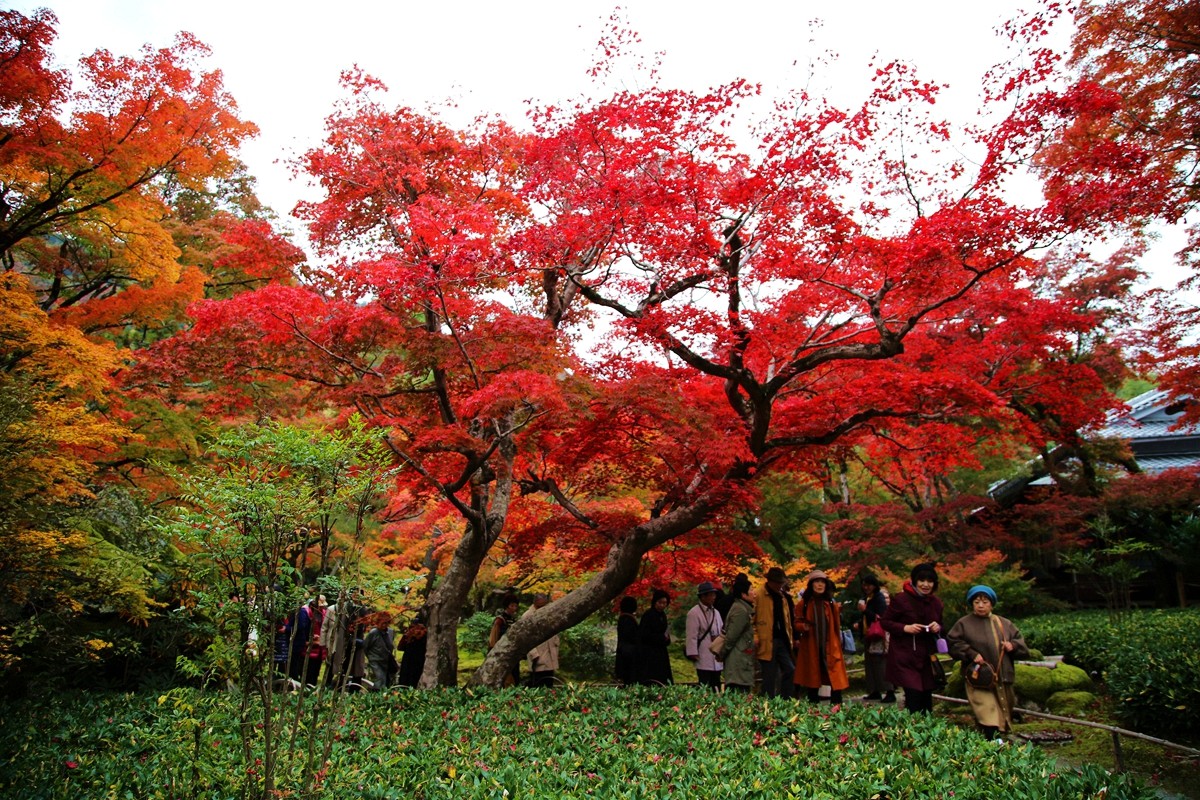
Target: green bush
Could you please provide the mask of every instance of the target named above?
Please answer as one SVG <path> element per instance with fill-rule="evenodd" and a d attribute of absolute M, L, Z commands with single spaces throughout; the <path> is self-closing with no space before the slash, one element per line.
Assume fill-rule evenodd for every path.
<path fill-rule="evenodd" d="M 589 622 L 584 622 L 562 632 L 561 636 L 560 656 L 562 670 L 579 680 L 606 681 L 611 679 L 612 671 L 612 661 L 605 653 L 604 641 L 607 630 L 605 626 Z"/>
<path fill-rule="evenodd" d="M 937 717 L 914 720 L 896 709 L 854 704 L 835 712 L 790 701 L 718 695 L 680 686 L 663 688 L 472 691 L 462 690 L 353 695 L 341 710 L 328 756 L 323 760 L 315 798 L 418 798 L 580 797 L 631 798 L 734 796 L 741 798 L 927 798 L 1045 800 L 1104 797 L 1110 800 L 1149 800 L 1154 796 L 1128 777 L 1110 775 L 1098 767 L 1065 768 L 1029 744 L 999 748 Z M 0 792 L 5 798 L 201 798 L 262 797 L 257 759 L 264 758 L 260 743 L 246 756 L 237 745 L 236 700 L 229 695 L 176 692 L 165 703 L 146 695 L 63 696 L 0 709 L 7 721 L 0 735 Z M 280 774 L 279 789 L 299 785 L 298 775 Z"/>
<path fill-rule="evenodd" d="M 462 622 L 457 631 L 457 638 L 460 649 L 484 652 L 488 651 L 488 643 L 490 631 L 496 615 L 489 612 L 476 612 Z"/>
<path fill-rule="evenodd" d="M 1194 711 L 1200 707 L 1200 685 L 1194 678 L 1200 671 L 1200 610 L 1194 609 L 1131 611 L 1115 621 L 1102 611 L 1094 611 L 1040 616 L 1021 620 L 1019 626 L 1029 643 L 1046 653 L 1061 654 L 1070 662 L 1101 675 L 1110 694 L 1117 703 L 1117 714 L 1123 723 L 1142 731 L 1163 734 L 1200 735 L 1200 719 Z"/>

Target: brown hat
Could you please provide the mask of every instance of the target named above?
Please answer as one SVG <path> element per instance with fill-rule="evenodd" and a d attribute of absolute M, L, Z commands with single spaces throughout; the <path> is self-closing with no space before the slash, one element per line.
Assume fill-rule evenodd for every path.
<path fill-rule="evenodd" d="M 786 575 L 782 568 L 778 567 L 771 567 L 766 574 L 766 580 L 773 582 L 782 582 L 786 581 Z"/>
<path fill-rule="evenodd" d="M 827 574 L 823 571 L 819 569 L 815 569 L 806 576 L 805 583 L 807 584 L 816 579 L 822 579 L 828 581 L 829 579 Z"/>

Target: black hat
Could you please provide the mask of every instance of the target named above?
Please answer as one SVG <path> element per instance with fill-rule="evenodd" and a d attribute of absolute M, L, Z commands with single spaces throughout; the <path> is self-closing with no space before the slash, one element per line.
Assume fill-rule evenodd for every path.
<path fill-rule="evenodd" d="M 774 582 L 782 582 L 786 581 L 786 574 L 781 567 L 771 567 L 766 574 L 766 580 Z"/>
<path fill-rule="evenodd" d="M 740 597 L 751 589 L 751 583 L 748 577 L 743 573 L 739 573 L 733 582 L 731 592 L 734 597 Z"/>
<path fill-rule="evenodd" d="M 911 581 L 914 583 L 920 579 L 931 580 L 936 589 L 939 581 L 935 562 L 923 562 L 915 566 L 912 570 L 910 576 Z"/>

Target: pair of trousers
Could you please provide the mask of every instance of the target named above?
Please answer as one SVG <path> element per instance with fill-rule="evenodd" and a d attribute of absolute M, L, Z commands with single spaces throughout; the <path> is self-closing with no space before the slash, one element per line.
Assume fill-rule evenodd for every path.
<path fill-rule="evenodd" d="M 904 687 L 904 702 L 905 710 L 911 713 L 931 713 L 933 708 L 933 690 L 927 691 Z"/>
<path fill-rule="evenodd" d="M 758 660 L 762 679 L 762 695 L 769 697 L 782 696 L 789 699 L 794 696 L 793 678 L 795 673 L 795 664 L 791 655 L 790 644 L 786 638 L 774 638 L 772 649 L 772 658 L 768 660 Z"/>
<path fill-rule="evenodd" d="M 720 691 L 722 674 L 721 670 L 705 670 L 697 669 L 697 679 L 699 684 L 714 691 Z"/>

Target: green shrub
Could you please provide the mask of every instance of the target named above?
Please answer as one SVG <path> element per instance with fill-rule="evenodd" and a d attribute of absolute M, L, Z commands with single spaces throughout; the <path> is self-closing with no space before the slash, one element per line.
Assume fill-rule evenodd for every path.
<path fill-rule="evenodd" d="M 354 695 L 344 704 L 314 797 L 415 798 L 583 797 L 634 798 L 732 796 L 751 798 L 922 798 L 1063 800 L 1104 796 L 1110 800 L 1149 800 L 1154 796 L 1128 777 L 1109 775 L 1097 767 L 1064 768 L 1031 745 L 998 748 L 936 716 L 914 721 L 897 709 L 853 704 L 835 712 L 790 701 L 718 695 L 679 686 L 662 688 L 473 691 L 461 690 Z M 245 758 L 237 745 L 235 700 L 230 695 L 190 693 L 183 701 L 161 703 L 146 695 L 54 697 L 41 703 L 0 708 L 6 720 L 0 739 L 0 794 L 7 798 L 220 798 L 263 795 L 256 759 L 262 758 L 261 743 Z M 296 775 L 280 774 L 278 787 L 296 786 Z"/>
<path fill-rule="evenodd" d="M 488 612 L 476 612 L 461 622 L 457 632 L 458 645 L 462 649 L 483 652 L 487 652 L 490 630 L 496 615 Z"/>
<path fill-rule="evenodd" d="M 562 632 L 560 640 L 560 659 L 563 670 L 579 680 L 606 681 L 612 677 L 612 660 L 606 655 L 604 643 L 607 630 L 605 626 L 589 622 L 584 622 Z"/>
<path fill-rule="evenodd" d="M 1029 643 L 1047 653 L 1061 654 L 1070 662 L 1101 675 L 1110 694 L 1117 703 L 1116 712 L 1123 723 L 1140 730 L 1166 735 L 1179 734 L 1194 736 L 1200 734 L 1200 719 L 1194 711 L 1200 707 L 1200 685 L 1193 676 L 1200 674 L 1200 609 L 1174 609 L 1130 612 L 1114 622 L 1104 611 L 1094 611 L 1041 616 L 1020 620 L 1019 626 Z"/>

